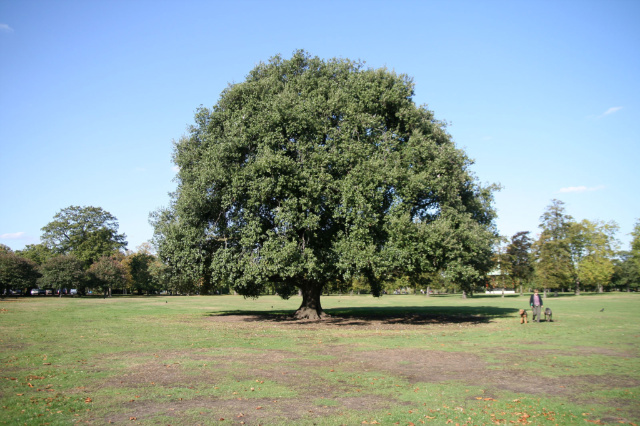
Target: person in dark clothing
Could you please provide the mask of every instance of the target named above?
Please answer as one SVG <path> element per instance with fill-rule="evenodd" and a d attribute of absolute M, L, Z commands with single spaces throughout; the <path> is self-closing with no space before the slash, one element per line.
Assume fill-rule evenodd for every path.
<path fill-rule="evenodd" d="M 530 298 L 530 305 L 532 309 L 532 317 L 533 315 L 532 322 L 540 322 L 540 318 L 543 304 L 542 297 L 538 294 L 538 290 L 536 288 Z"/>

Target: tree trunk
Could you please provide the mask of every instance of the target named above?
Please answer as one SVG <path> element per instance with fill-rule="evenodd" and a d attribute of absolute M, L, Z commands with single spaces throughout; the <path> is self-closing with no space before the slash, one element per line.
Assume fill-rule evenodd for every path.
<path fill-rule="evenodd" d="M 466 292 L 464 289 L 462 292 L 462 298 L 465 299 L 467 298 Z"/>
<path fill-rule="evenodd" d="M 427 286 L 427 290 L 426 295 L 428 297 L 430 296 L 430 292 L 431 292 L 430 286 Z"/>
<path fill-rule="evenodd" d="M 580 295 L 580 285 L 579 281 L 576 281 L 575 291 L 575 295 Z"/>
<path fill-rule="evenodd" d="M 322 285 L 311 283 L 306 283 L 299 288 L 303 299 L 301 305 L 295 313 L 293 318 L 300 320 L 320 320 L 330 317 L 322 309 L 320 301 L 322 290 Z"/>

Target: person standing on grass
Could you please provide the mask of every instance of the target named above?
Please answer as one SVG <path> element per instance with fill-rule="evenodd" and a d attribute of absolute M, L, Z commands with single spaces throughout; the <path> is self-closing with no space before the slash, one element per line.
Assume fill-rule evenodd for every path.
<path fill-rule="evenodd" d="M 538 289 L 534 289 L 534 293 L 530 297 L 530 305 L 532 309 L 533 319 L 531 321 L 540 322 L 540 318 L 542 310 L 543 302 L 541 297 L 538 293 Z"/>

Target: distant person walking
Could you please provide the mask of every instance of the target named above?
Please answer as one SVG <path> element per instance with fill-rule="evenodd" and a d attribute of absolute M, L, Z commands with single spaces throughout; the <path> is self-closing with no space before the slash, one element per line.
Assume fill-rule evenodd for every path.
<path fill-rule="evenodd" d="M 543 302 L 541 297 L 538 292 L 536 288 L 530 298 L 530 304 L 532 311 L 533 316 L 532 321 L 536 322 L 540 322 L 540 318 L 542 310 Z"/>

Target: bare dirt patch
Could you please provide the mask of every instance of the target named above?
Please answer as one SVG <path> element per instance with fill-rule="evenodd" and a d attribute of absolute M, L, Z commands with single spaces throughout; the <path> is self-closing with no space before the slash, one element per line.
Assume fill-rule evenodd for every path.
<path fill-rule="evenodd" d="M 608 348 L 598 347 L 594 347 L 580 346 L 575 348 L 575 353 L 571 354 L 574 355 L 577 353 L 589 356 L 590 355 L 601 355 L 615 357 L 631 358 L 635 357 L 633 353 L 629 352 L 622 352 L 614 350 Z"/>
<path fill-rule="evenodd" d="M 167 416 L 176 419 L 176 424 L 192 424 L 192 416 L 205 415 L 210 418 L 230 420 L 234 423 L 252 424 L 339 415 L 343 412 L 380 410 L 406 404 L 392 398 L 364 392 L 362 396 L 354 397 L 357 385 L 346 379 L 335 379 L 327 375 L 328 370 L 340 373 L 344 376 L 373 373 L 413 384 L 453 382 L 484 387 L 487 395 L 506 391 L 531 395 L 560 396 L 574 401 L 593 391 L 640 386 L 640 382 L 630 377 L 604 376 L 569 376 L 550 378 L 541 373 L 544 366 L 531 370 L 520 367 L 542 353 L 525 355 L 511 352 L 506 348 L 496 348 L 501 364 L 491 363 L 474 353 L 404 348 L 365 351 L 358 347 L 336 344 L 321 344 L 307 350 L 293 351 L 272 349 L 236 348 L 169 350 L 150 355 L 130 354 L 131 366 L 123 373 L 95 386 L 134 389 L 157 385 L 171 395 L 172 388 L 209 389 L 220 382 L 269 381 L 289 390 L 297 396 L 277 398 L 247 398 L 227 393 L 199 395 L 184 400 L 158 401 L 148 399 L 114 402 L 114 410 L 102 420 L 120 423 L 131 420 Z M 255 315 L 208 316 L 208 321 L 242 330 L 256 327 L 256 321 L 261 321 L 261 327 L 287 328 L 316 331 L 338 327 L 374 333 L 380 330 L 416 330 L 423 327 L 478 326 L 486 322 L 476 317 L 436 319 L 428 317 L 342 318 L 336 317 L 321 321 L 294 321 L 284 317 Z M 600 348 L 578 348 L 586 354 L 626 358 L 632 355 Z M 637 415 L 623 406 L 623 414 Z"/>
<path fill-rule="evenodd" d="M 179 424 L 185 424 L 191 416 L 196 414 L 207 415 L 211 420 L 226 421 L 232 424 L 268 424 L 273 421 L 281 421 L 294 422 L 299 419 L 321 417 L 332 415 L 338 415 L 345 411 L 365 411 L 373 407 L 377 409 L 387 409 L 404 403 L 385 397 L 367 395 L 362 397 L 351 397 L 335 399 L 335 405 L 321 405 L 314 403 L 312 398 L 303 397 L 292 399 L 222 399 L 201 397 L 188 400 L 176 401 L 171 403 L 150 401 L 139 401 L 131 403 L 119 413 L 107 416 L 104 422 L 120 424 L 133 420 L 143 420 L 148 417 L 162 415 L 172 418 Z"/>

